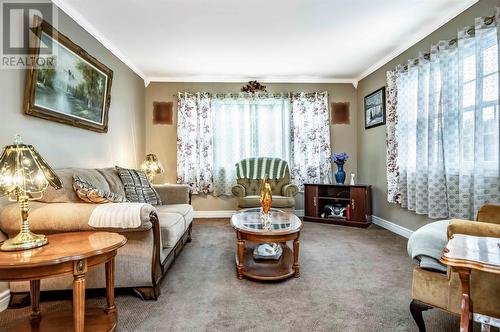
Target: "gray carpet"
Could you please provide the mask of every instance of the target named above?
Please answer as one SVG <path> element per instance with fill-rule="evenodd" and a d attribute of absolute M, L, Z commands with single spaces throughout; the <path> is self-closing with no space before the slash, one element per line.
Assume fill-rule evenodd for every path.
<path fill-rule="evenodd" d="M 406 253 L 406 239 L 374 225 L 367 229 L 363 229 L 306 222 L 301 237 L 300 261 L 301 265 L 301 277 L 270 284 L 236 279 L 234 263 L 235 235 L 227 219 L 202 219 L 194 221 L 193 242 L 187 245 L 168 273 L 162 284 L 162 294 L 158 302 L 144 302 L 132 296 L 124 295 L 117 297 L 116 301 L 119 311 L 118 331 L 418 331 L 408 310 L 410 299 L 412 269 L 414 264 Z M 459 318 L 435 309 L 424 313 L 428 331 L 459 331 Z M 28 317 L 28 308 L 20 309 L 10 309 L 0 313 L 0 331 Z M 67 301 L 41 303 L 42 312 L 52 312 L 65 308 L 71 308 L 71 302 Z M 105 298 L 88 299 L 89 304 L 105 305 Z"/>

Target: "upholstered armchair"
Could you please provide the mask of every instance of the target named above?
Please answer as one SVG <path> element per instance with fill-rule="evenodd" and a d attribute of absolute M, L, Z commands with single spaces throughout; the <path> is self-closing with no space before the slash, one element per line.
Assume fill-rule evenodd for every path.
<path fill-rule="evenodd" d="M 461 309 L 461 286 L 459 276 L 449 268 L 446 274 L 416 267 L 413 271 L 412 298 L 410 309 L 412 315 L 421 332 L 425 332 L 425 326 L 422 315 L 422 311 L 434 308 L 438 308 L 459 316 Z M 475 313 L 498 318 L 500 317 L 500 278 L 496 275 L 472 269 L 471 276 L 471 297 Z M 457 219 L 451 220 L 447 230 L 449 238 L 456 234 L 462 234 L 474 236 L 495 237 L 500 238 L 500 205 L 486 205 L 480 208 L 477 217 L 477 222 Z"/>
<path fill-rule="evenodd" d="M 290 174 L 287 161 L 277 158 L 250 158 L 242 160 L 236 164 L 237 184 L 232 187 L 232 193 L 238 198 L 238 208 L 251 208 L 260 206 L 260 189 L 262 180 L 267 174 L 271 187 L 273 196 L 272 207 L 283 209 L 294 209 L 295 203 L 295 197 L 298 192 L 298 187 L 290 182 Z"/>

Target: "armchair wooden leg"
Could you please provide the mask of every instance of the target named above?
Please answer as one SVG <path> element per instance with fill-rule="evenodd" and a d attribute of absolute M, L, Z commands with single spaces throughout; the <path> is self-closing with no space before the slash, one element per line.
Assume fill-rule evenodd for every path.
<path fill-rule="evenodd" d="M 410 311 L 413 318 L 420 332 L 426 332 L 425 323 L 423 319 L 422 312 L 433 308 L 433 307 L 416 300 L 412 300 L 410 304 Z"/>

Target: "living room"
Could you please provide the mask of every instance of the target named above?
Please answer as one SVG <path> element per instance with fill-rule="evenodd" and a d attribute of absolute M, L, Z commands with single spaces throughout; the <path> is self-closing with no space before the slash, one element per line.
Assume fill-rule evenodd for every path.
<path fill-rule="evenodd" d="M 500 327 L 500 216 L 498 76 L 500 28 L 500 0 L 344 1 L 211 2 L 58 0 L 22 1 L 0 0 L 2 16 L 1 108 L 0 207 L 0 325 L 2 331 L 84 330 L 97 331 L 497 331 Z"/>

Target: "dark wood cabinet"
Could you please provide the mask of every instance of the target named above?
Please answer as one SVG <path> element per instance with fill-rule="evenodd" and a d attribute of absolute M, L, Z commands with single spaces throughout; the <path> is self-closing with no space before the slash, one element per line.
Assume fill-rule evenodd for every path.
<path fill-rule="evenodd" d="M 305 184 L 304 192 L 305 204 L 305 208 L 304 221 L 320 222 L 359 227 L 368 227 L 371 223 L 371 217 L 372 213 L 371 206 L 371 186 L 367 185 L 344 185 L 322 184 Z M 344 211 L 339 215 L 333 215 L 331 212 L 333 208 L 337 211 Z"/>

